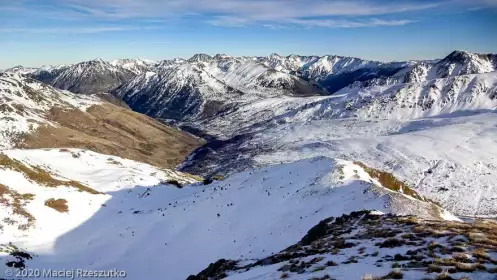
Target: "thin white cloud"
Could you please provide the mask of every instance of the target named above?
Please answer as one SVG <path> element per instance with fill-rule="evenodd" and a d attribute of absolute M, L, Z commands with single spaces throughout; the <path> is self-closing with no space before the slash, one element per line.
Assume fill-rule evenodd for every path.
<path fill-rule="evenodd" d="M 250 22 L 249 20 L 241 18 L 230 16 L 220 16 L 216 18 L 211 20 L 206 21 L 208 22 L 208 23 L 216 26 L 233 27 L 243 27 L 247 26 Z"/>
<path fill-rule="evenodd" d="M 215 13 L 227 16 L 240 16 L 244 18 L 255 20 L 276 20 L 305 17 L 334 16 L 372 16 L 422 10 L 437 7 L 449 0 L 437 0 L 429 3 L 410 0 L 385 2 L 374 0 L 291 0 L 171 0 L 167 1 L 159 0 L 60 0 L 60 4 L 70 6 L 85 13 L 100 17 L 115 18 L 138 17 L 158 17 L 178 13 Z"/>
<path fill-rule="evenodd" d="M 151 29 L 156 29 L 156 27 L 147 27 L 141 28 L 133 27 L 113 26 L 108 27 L 85 27 L 63 28 L 0 28 L 0 33 L 23 33 L 46 34 L 62 34 L 60 33 L 69 34 L 71 33 L 76 34 L 88 34 L 110 32 L 118 32 L 134 30 Z"/>
<path fill-rule="evenodd" d="M 291 19 L 280 22 L 280 24 L 266 23 L 262 24 L 263 27 L 274 30 L 288 28 L 294 26 L 301 26 L 309 28 L 319 27 L 332 28 L 356 28 L 382 26 L 401 26 L 417 22 L 417 20 L 406 19 L 398 20 L 385 20 L 374 18 L 368 18 L 370 19 L 352 20 L 319 19 Z M 214 20 L 207 21 L 209 23 L 217 26 L 230 27 L 244 27 L 250 24 L 250 20 L 232 17 L 219 17 Z"/>
<path fill-rule="evenodd" d="M 308 27 L 317 27 L 340 28 L 357 28 L 364 27 L 387 26 L 400 26 L 416 22 L 415 20 L 383 20 L 374 18 L 372 19 L 364 20 L 358 21 L 360 20 L 293 20 L 292 23 Z"/>

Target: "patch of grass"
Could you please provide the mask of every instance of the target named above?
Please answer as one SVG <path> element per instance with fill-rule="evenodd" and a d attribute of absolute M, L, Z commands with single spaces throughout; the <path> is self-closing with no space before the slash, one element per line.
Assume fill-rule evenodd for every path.
<path fill-rule="evenodd" d="M 455 259 L 451 258 L 447 258 L 443 259 L 439 258 L 436 258 L 434 261 L 436 264 L 444 266 L 452 266 L 456 264 L 458 262 Z"/>
<path fill-rule="evenodd" d="M 450 280 L 455 279 L 451 277 L 448 273 L 449 272 L 444 272 L 442 273 L 438 275 L 437 275 L 435 279 L 438 280 Z"/>
<path fill-rule="evenodd" d="M 391 190 L 405 194 L 422 201 L 426 201 L 426 199 L 418 194 L 417 192 L 411 189 L 408 185 L 401 181 L 396 178 L 393 174 L 369 167 L 364 164 L 360 162 L 353 162 L 362 168 L 367 173 L 373 178 L 377 179 L 383 187 L 385 187 Z"/>
<path fill-rule="evenodd" d="M 381 248 L 391 248 L 403 246 L 405 243 L 405 241 L 400 239 L 393 238 L 389 238 L 384 241 L 385 242 L 377 243 L 377 245 Z"/>
<path fill-rule="evenodd" d="M 440 273 L 442 272 L 442 268 L 439 266 L 435 264 L 430 264 L 429 266 L 428 264 L 427 272 L 430 273 Z"/>
<path fill-rule="evenodd" d="M 482 265 L 478 263 L 455 263 L 455 267 L 458 272 L 473 272 L 477 270 L 486 270 L 486 268 Z"/>
<path fill-rule="evenodd" d="M 479 259 L 488 259 L 490 258 L 486 252 L 484 248 L 478 248 L 474 250 L 472 254 L 473 254 L 473 256 Z"/>
<path fill-rule="evenodd" d="M 29 193 L 25 194 L 20 194 L 4 185 L 0 184 L 0 203 L 6 206 L 12 208 L 13 215 L 18 215 L 24 217 L 27 221 L 27 223 L 18 225 L 18 230 L 25 230 L 34 225 L 35 219 L 24 207 L 26 206 L 27 202 L 32 200 L 34 197 L 34 195 Z M 16 223 L 13 219 L 9 219 L 7 223 L 12 225 Z M 7 198 L 10 197 L 11 199 Z"/>
<path fill-rule="evenodd" d="M 444 248 L 444 246 L 437 243 L 433 241 L 429 243 L 427 248 L 429 249 L 427 250 L 434 250 L 438 248 Z"/>
<path fill-rule="evenodd" d="M 382 279 L 403 279 L 403 274 L 400 270 L 394 269 L 396 270 L 393 270 L 386 275 L 381 278 Z"/>
<path fill-rule="evenodd" d="M 313 268 L 312 271 L 313 272 L 321 271 L 327 268 L 325 267 L 327 266 L 320 266 Z"/>
<path fill-rule="evenodd" d="M 217 174 L 210 177 L 212 180 L 220 181 L 224 181 L 225 179 L 225 177 L 223 175 Z"/>
<path fill-rule="evenodd" d="M 51 187 L 58 187 L 60 186 L 73 187 L 77 189 L 81 192 L 87 192 L 91 194 L 101 194 L 101 193 L 87 186 L 83 185 L 79 182 L 71 180 L 72 181 L 64 181 L 53 178 L 52 175 L 39 167 L 33 166 L 29 167 L 23 163 L 17 160 L 13 159 L 2 153 L 0 153 L 0 167 L 6 168 L 22 173 L 29 180 L 33 182 L 44 186 Z"/>
<path fill-rule="evenodd" d="M 63 213 L 65 213 L 69 211 L 67 204 L 67 200 L 63 199 L 53 199 L 53 198 L 46 200 L 44 204 L 46 205 L 45 206 L 52 208 L 57 211 Z"/>
<path fill-rule="evenodd" d="M 401 237 L 401 238 L 411 240 L 415 240 L 416 238 L 417 237 L 413 234 L 409 233 L 404 233 L 406 234 L 402 234 Z"/>

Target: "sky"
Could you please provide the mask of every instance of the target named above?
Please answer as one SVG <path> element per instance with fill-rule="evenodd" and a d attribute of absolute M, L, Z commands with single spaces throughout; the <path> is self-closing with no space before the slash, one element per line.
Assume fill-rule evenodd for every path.
<path fill-rule="evenodd" d="M 187 58 L 196 53 L 264 56 L 273 53 L 281 54 L 322 55 L 330 54 L 385 61 L 441 58 L 456 49 L 484 53 L 497 53 L 497 0 L 247 0 L 0 0 L 0 69 L 20 65 L 33 67 L 54 64 L 69 64 L 96 58 L 107 60 L 122 58 L 138 58 L 160 60 L 181 57 Z"/>

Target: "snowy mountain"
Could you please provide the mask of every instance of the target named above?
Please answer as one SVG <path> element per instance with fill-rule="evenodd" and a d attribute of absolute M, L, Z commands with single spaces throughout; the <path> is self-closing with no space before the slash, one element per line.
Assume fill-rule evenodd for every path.
<path fill-rule="evenodd" d="M 484 54 L 472 53 L 461 51 L 454 51 L 445 58 L 437 61 L 423 61 L 417 62 L 389 77 L 377 78 L 361 83 L 356 83 L 355 86 L 366 87 L 374 85 L 391 85 L 399 83 L 410 83 L 421 82 L 441 78 L 454 77 L 462 75 L 488 73 L 497 71 L 497 55 L 493 54 Z"/>
<path fill-rule="evenodd" d="M 260 130 L 277 123 L 308 122 L 314 120 L 349 118 L 372 119 L 409 120 L 456 113 L 462 111 L 488 111 L 497 109 L 497 74 L 492 73 L 465 75 L 413 83 L 407 83 L 383 86 L 355 87 L 345 88 L 330 96 L 292 97 L 274 97 L 256 100 L 233 109 L 225 111 L 217 116 L 188 124 L 220 139 L 228 139 L 238 134 Z"/>
<path fill-rule="evenodd" d="M 46 85 L 31 79 L 15 74 L 0 73 L 0 120 L 0 149 L 10 148 L 17 144 L 24 135 L 34 132 L 40 125 L 50 125 L 51 123 L 47 116 L 51 108 L 57 107 L 62 108 L 73 108 L 79 110 L 85 110 L 89 107 L 101 103 L 98 99 L 87 96 L 76 96 L 68 92 L 62 91 L 58 91 Z"/>
<path fill-rule="evenodd" d="M 186 60 L 179 58 L 174 58 L 176 59 L 168 60 L 163 60 L 157 63 L 155 67 L 156 69 L 160 69 L 165 67 L 172 66 L 186 62 Z"/>
<path fill-rule="evenodd" d="M 34 67 L 30 67 L 16 66 L 5 70 L 0 72 L 23 75 L 31 78 L 36 79 L 44 83 L 49 84 L 60 74 L 65 70 L 71 66 L 69 65 L 52 65 L 50 66 L 43 66 L 38 68 Z"/>
<path fill-rule="evenodd" d="M 133 59 L 118 59 L 110 62 L 111 65 L 130 71 L 137 75 L 143 73 L 147 72 L 153 69 L 158 63 L 158 62 L 153 61 L 149 60 Z"/>
<path fill-rule="evenodd" d="M 202 118 L 214 115 L 224 110 L 228 107 L 233 107 L 240 103 L 250 102 L 259 99 L 283 95 L 314 95 L 327 93 L 323 89 L 291 75 L 273 70 L 251 60 L 232 58 L 213 60 L 203 55 L 197 55 L 185 63 L 173 63 L 157 67 L 155 72 L 148 72 L 138 76 L 125 83 L 112 92 L 117 96 L 123 99 L 133 110 L 155 117 L 180 120 Z"/>
<path fill-rule="evenodd" d="M 62 72 L 53 80 L 51 84 L 59 89 L 68 90 L 75 93 L 81 93 L 85 94 L 100 93 L 106 92 L 118 86 L 129 79 L 136 75 L 133 72 L 120 66 L 116 66 L 100 59 L 96 59 L 90 61 L 82 62 L 71 66 Z"/>
<path fill-rule="evenodd" d="M 438 78 L 454 77 L 459 75 L 487 73 L 495 71 L 497 67 L 497 54 L 481 54 L 462 51 L 454 51 L 443 59 L 426 61 L 386 62 L 364 60 L 359 58 L 332 55 L 320 56 L 301 56 L 297 55 L 281 56 L 277 54 L 272 54 L 266 57 L 234 57 L 224 54 L 219 54 L 212 56 L 202 53 L 196 54 L 187 60 L 179 58 L 157 62 L 137 59 L 119 59 L 107 63 L 118 69 L 99 64 L 106 63 L 98 59 L 93 61 L 85 62 L 67 72 L 61 82 L 54 84 L 58 88 L 66 89 L 73 86 L 77 92 L 82 88 L 96 91 L 89 85 L 96 81 L 102 85 L 95 87 L 101 91 L 101 89 L 109 90 L 137 75 L 144 74 L 149 71 L 155 72 L 162 68 L 187 63 L 197 63 L 201 62 L 209 64 L 223 63 L 237 61 L 246 61 L 257 62 L 267 67 L 320 85 L 331 93 L 338 91 L 342 88 L 352 86 L 366 87 L 374 85 L 391 85 L 399 83 L 421 82 Z M 20 65 L 6 70 L 6 71 L 24 74 L 35 72 L 31 77 L 46 82 L 50 82 L 58 76 L 66 67 L 25 68 Z M 77 81 L 75 77 L 83 72 L 95 73 L 85 75 L 96 76 Z M 122 73 L 118 76 L 116 72 Z"/>
<path fill-rule="evenodd" d="M 443 80 L 444 91 L 450 91 L 450 84 L 459 82 L 459 76 L 471 74 L 480 74 L 493 72 L 496 68 L 496 55 L 486 55 L 455 51 L 442 60 L 399 62 L 386 63 L 362 60 L 357 58 L 334 56 L 299 56 L 293 55 L 285 57 L 274 54 L 267 57 L 240 57 L 236 58 L 220 54 L 213 57 L 205 54 L 198 54 L 186 61 L 177 60 L 161 62 L 152 72 L 144 73 L 125 83 L 115 90 L 114 94 L 127 102 L 133 109 L 151 116 L 182 121 L 187 120 L 207 118 L 228 110 L 236 110 L 243 104 L 280 96 L 326 95 L 325 87 L 329 92 L 340 94 L 346 91 L 365 91 L 375 86 L 391 86 L 408 87 L 408 84 L 415 83 L 412 87 L 423 88 L 429 87 L 426 83 L 438 79 L 454 78 L 454 80 Z M 430 96 L 424 97 L 429 91 L 424 90 L 417 103 L 427 107 L 432 100 Z M 404 104 L 403 106 L 415 106 L 412 104 Z M 435 88 L 438 85 L 429 85 Z"/>
<path fill-rule="evenodd" d="M 497 67 L 497 54 L 480 54 L 461 51 L 454 51 L 442 60 L 426 61 L 390 62 L 388 63 L 364 60 L 358 58 L 335 56 L 302 56 L 292 55 L 284 57 L 274 54 L 267 57 L 258 57 L 258 61 L 278 71 L 293 73 L 305 79 L 315 81 L 332 93 L 355 83 L 364 87 L 374 85 L 389 85 L 400 83 L 421 82 L 438 78 L 443 78 L 469 74 L 478 74 L 496 71 Z"/>
<path fill-rule="evenodd" d="M 51 84 L 55 78 L 56 78 L 63 72 L 71 66 L 68 65 L 57 65 L 53 66 L 44 66 L 40 68 L 34 69 L 28 73 L 24 74 L 29 77 L 40 81 L 47 84 Z"/>
<path fill-rule="evenodd" d="M 122 107 L 118 107 L 95 96 L 79 95 L 66 91 L 62 91 L 32 79 L 16 74 L 10 74 L 2 73 L 0 79 L 0 149 L 23 148 L 58 148 L 77 147 L 137 160 L 160 166 L 176 166 L 193 149 L 198 146 L 201 141 L 189 135 Z M 173 149 L 163 149 L 164 145 Z"/>
<path fill-rule="evenodd" d="M 213 59 L 212 58 L 212 57 L 206 54 L 200 53 L 201 54 L 196 54 L 192 56 L 192 57 L 187 60 L 189 62 L 208 62 Z"/>

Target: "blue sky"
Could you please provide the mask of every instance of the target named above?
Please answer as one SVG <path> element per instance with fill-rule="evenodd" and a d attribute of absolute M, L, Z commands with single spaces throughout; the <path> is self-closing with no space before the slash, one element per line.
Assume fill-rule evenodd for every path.
<path fill-rule="evenodd" d="M 203 52 L 211 54 L 224 53 L 235 55 L 268 55 L 274 52 L 284 55 L 293 54 L 318 55 L 333 54 L 385 61 L 398 60 L 440 58 L 456 49 L 480 52 L 497 52 L 497 0 L 398 0 L 394 1 L 378 0 L 0 0 L 0 69 L 16 65 L 35 66 L 50 64 L 74 63 L 99 57 L 108 60 L 119 58 L 145 58 L 157 60 L 179 57 L 188 57 L 195 53 Z"/>

